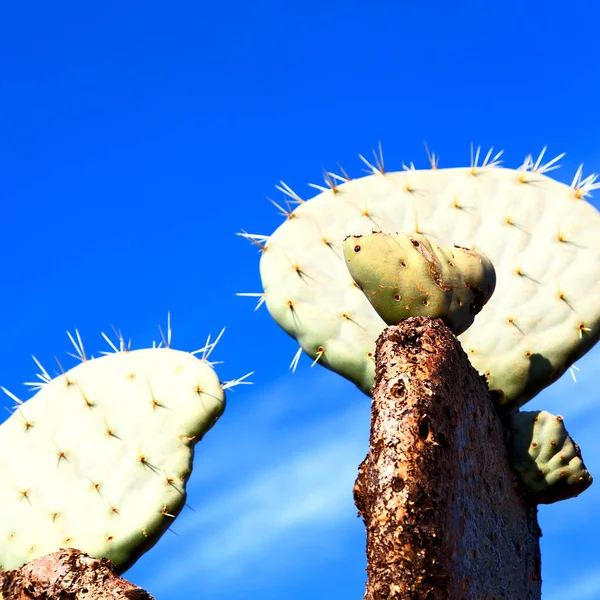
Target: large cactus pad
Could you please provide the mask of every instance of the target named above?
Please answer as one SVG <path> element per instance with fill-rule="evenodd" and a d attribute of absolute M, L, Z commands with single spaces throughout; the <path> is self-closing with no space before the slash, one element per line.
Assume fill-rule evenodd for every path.
<path fill-rule="evenodd" d="M 74 547 L 95 557 L 109 557 L 122 572 L 156 542 L 183 507 L 186 499 L 186 483 L 191 472 L 194 446 L 213 425 L 225 409 L 224 388 L 208 362 L 188 353 L 165 347 L 119 352 L 84 362 L 52 380 L 46 376 L 40 390 L 28 401 L 17 404 L 16 410 L 0 429 L 0 569 L 10 569 L 62 547 Z"/>
<path fill-rule="evenodd" d="M 594 177 L 583 179 L 579 170 L 571 187 L 542 174 L 548 167 L 528 159 L 519 170 L 500 168 L 493 163 L 467 168 L 416 170 L 388 173 L 382 167 L 369 176 L 337 184 L 328 176 L 330 186 L 308 202 L 286 190 L 299 205 L 292 210 L 283 210 L 287 220 L 269 237 L 245 234 L 263 247 L 260 269 L 267 309 L 280 326 L 300 343 L 301 348 L 312 358 L 356 383 L 365 393 L 369 393 L 374 380 L 374 344 L 385 325 L 354 282 L 345 265 L 341 243 L 348 235 L 366 235 L 375 230 L 391 233 L 421 233 L 437 245 L 469 247 L 490 257 L 497 276 L 496 292 L 471 327 L 459 338 L 473 365 L 485 376 L 499 403 L 508 411 L 519 407 L 552 382 L 596 343 L 600 335 L 600 214 L 583 198 L 596 186 Z"/>

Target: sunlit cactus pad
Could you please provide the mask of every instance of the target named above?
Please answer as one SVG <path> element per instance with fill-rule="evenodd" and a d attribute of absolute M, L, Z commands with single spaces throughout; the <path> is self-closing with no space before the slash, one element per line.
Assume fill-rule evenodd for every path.
<path fill-rule="evenodd" d="M 433 243 L 422 235 L 393 235 L 377 232 L 370 235 L 350 236 L 344 240 L 343 249 L 346 263 L 352 277 L 380 317 L 389 325 L 396 325 L 406 318 L 417 316 L 441 318 L 456 335 L 466 331 L 493 293 L 495 286 L 495 272 L 491 261 L 484 255 L 461 247 L 445 248 Z"/>
<path fill-rule="evenodd" d="M 508 433 L 508 444 L 511 463 L 518 474 L 529 496 L 537 503 L 549 504 L 576 496 L 586 490 L 592 483 L 592 477 L 584 465 L 579 448 L 568 434 L 561 416 L 556 416 L 546 411 L 520 412 L 509 415 L 506 422 Z"/>
<path fill-rule="evenodd" d="M 73 547 L 96 557 L 107 557 L 123 572 L 165 532 L 186 502 L 186 484 L 191 472 L 194 446 L 214 424 L 225 409 L 224 387 L 206 359 L 165 347 L 129 351 L 125 349 L 96 359 L 86 360 L 81 346 L 78 352 L 83 361 L 69 371 L 52 379 L 42 370 L 40 390 L 28 401 L 17 404 L 15 411 L 0 428 L 0 567 L 6 570 L 15 568 L 35 558 L 63 547 Z"/>
<path fill-rule="evenodd" d="M 478 152 L 468 168 L 433 169 L 386 172 L 380 157 L 371 175 L 356 179 L 326 174 L 327 188 L 307 202 L 286 187 L 280 187 L 297 206 L 282 210 L 286 220 L 271 236 L 243 233 L 263 250 L 259 267 L 264 291 L 261 295 L 275 321 L 296 340 L 309 356 L 357 384 L 367 394 L 374 382 L 374 344 L 385 325 L 355 284 L 345 265 L 341 244 L 348 235 L 370 234 L 374 230 L 390 233 L 422 234 L 438 245 L 468 247 L 489 256 L 495 268 L 497 281 L 494 295 L 474 323 L 459 339 L 474 366 L 484 375 L 499 404 L 507 411 L 521 406 L 558 377 L 597 342 L 600 335 L 600 214 L 584 198 L 598 186 L 595 175 L 584 179 L 580 168 L 570 187 L 543 174 L 556 167 L 556 159 L 544 165 L 529 157 L 519 169 L 501 168 L 490 152 L 478 167 Z"/>

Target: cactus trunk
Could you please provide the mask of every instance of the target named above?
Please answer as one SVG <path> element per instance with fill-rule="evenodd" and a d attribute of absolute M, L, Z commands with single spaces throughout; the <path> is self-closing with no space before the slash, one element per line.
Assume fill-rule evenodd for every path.
<path fill-rule="evenodd" d="M 367 532 L 368 581 L 364 600 L 419 598 L 434 600 L 471 600 L 487 598 L 503 598 L 507 600 L 539 600 L 541 592 L 539 534 L 535 506 L 528 502 L 509 464 L 502 425 L 483 381 L 470 364 L 458 341 L 440 319 L 414 317 L 384 331 L 377 342 L 376 383 L 373 394 L 370 452 L 361 466 L 355 488 L 355 501 L 364 520 Z"/>

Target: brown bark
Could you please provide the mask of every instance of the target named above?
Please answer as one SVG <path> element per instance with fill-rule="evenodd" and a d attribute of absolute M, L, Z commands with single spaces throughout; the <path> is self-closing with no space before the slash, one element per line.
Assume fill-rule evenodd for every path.
<path fill-rule="evenodd" d="M 106 559 L 95 559 L 74 549 L 62 549 L 54 553 L 46 555 L 30 562 L 19 569 L 0 572 L 0 600 L 154 600 L 148 593 L 116 575 L 111 562 Z"/>
<path fill-rule="evenodd" d="M 508 462 L 503 430 L 484 381 L 472 367 L 458 340 L 441 321 L 421 317 L 409 319 L 384 331 L 377 342 L 376 380 L 373 392 L 371 432 L 369 453 L 361 465 L 354 490 L 356 504 L 365 522 L 367 537 L 368 580 L 364 600 L 540 600 L 541 590 L 539 536 L 536 507 L 528 505 Z"/>

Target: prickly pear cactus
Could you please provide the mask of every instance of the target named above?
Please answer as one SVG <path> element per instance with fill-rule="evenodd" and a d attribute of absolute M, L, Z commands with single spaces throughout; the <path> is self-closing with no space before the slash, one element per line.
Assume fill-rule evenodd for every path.
<path fill-rule="evenodd" d="M 165 347 L 128 351 L 122 344 L 118 351 L 87 361 L 82 345 L 76 344 L 82 363 L 53 379 L 42 369 L 40 389 L 30 400 L 23 402 L 7 391 L 17 403 L 15 412 L 0 427 L 0 566 L 4 570 L 16 568 L 35 558 L 63 547 L 73 547 L 96 557 L 106 557 L 113 561 L 121 573 L 157 541 L 181 510 L 186 500 L 186 483 L 191 473 L 194 446 L 216 422 L 225 409 L 225 388 L 207 360 L 208 352 L 202 357 Z"/>
<path fill-rule="evenodd" d="M 346 263 L 352 277 L 380 317 L 389 325 L 398 324 L 401 320 L 414 316 L 424 316 L 443 319 L 456 336 L 466 331 L 493 293 L 495 286 L 495 272 L 490 260 L 485 256 L 465 248 L 442 248 L 421 235 L 392 235 L 379 232 L 364 236 L 350 236 L 343 242 L 343 250 Z"/>
<path fill-rule="evenodd" d="M 549 504 L 579 495 L 592 484 L 592 477 L 585 467 L 579 448 L 568 435 L 562 417 L 553 415 L 545 410 L 537 412 L 518 412 L 508 416 L 505 423 L 508 430 L 508 445 L 511 462 L 529 496 L 537 503 Z"/>
<path fill-rule="evenodd" d="M 347 235 L 368 235 L 374 230 L 422 234 L 437 245 L 469 247 L 490 257 L 497 274 L 496 292 L 474 323 L 459 338 L 473 365 L 484 375 L 498 403 L 507 412 L 518 408 L 555 380 L 600 338 L 600 214 L 584 198 L 599 186 L 594 175 L 583 179 L 581 168 L 570 186 L 551 179 L 545 173 L 557 167 L 555 159 L 544 165 L 530 157 L 516 170 L 499 167 L 498 155 L 488 154 L 480 166 L 479 150 L 468 168 L 438 169 L 436 160 L 431 170 L 386 171 L 380 156 L 370 175 L 356 180 L 328 173 L 319 194 L 307 202 L 285 186 L 280 187 L 297 206 L 279 207 L 286 220 L 272 235 L 242 234 L 261 248 L 260 273 L 264 291 L 258 294 L 277 323 L 299 342 L 301 348 L 316 361 L 356 383 L 368 395 L 374 380 L 374 344 L 385 325 L 355 284 L 346 267 L 341 247 Z"/>

